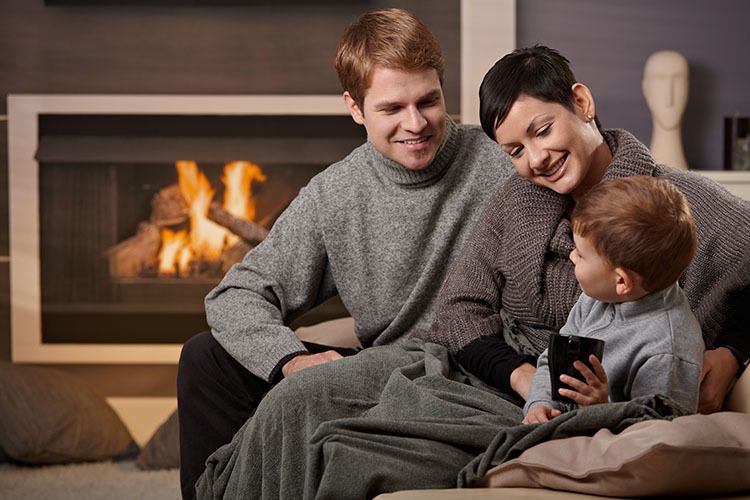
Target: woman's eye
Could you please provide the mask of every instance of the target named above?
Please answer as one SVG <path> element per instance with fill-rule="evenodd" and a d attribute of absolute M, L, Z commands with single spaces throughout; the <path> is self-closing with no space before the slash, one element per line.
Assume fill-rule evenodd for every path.
<path fill-rule="evenodd" d="M 522 147 L 518 147 L 514 148 L 508 153 L 511 158 L 517 158 L 521 153 L 523 149 Z"/>

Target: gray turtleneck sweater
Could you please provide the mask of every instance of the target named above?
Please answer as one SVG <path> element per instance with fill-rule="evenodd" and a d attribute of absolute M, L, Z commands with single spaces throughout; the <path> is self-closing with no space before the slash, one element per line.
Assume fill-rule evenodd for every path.
<path fill-rule="evenodd" d="M 576 335 L 604 340 L 605 345 L 602 363 L 608 378 L 610 402 L 628 401 L 639 396 L 665 395 L 669 397 L 687 411 L 696 412 L 704 344 L 700 327 L 681 288 L 676 284 L 666 289 L 653 293 L 635 301 L 614 304 L 598 301 L 582 293 L 571 312 L 566 323 L 560 331 L 560 335 Z M 547 349 L 540 355 L 524 412 L 540 404 L 566 411 L 565 405 L 551 400 L 551 385 Z"/>
<path fill-rule="evenodd" d="M 514 170 L 506 155 L 477 127 L 459 126 L 447 118 L 446 137 L 432 164 L 422 171 L 411 171 L 381 155 L 369 141 L 313 178 L 279 218 L 267 238 L 244 257 L 205 298 L 207 319 L 216 340 L 251 373 L 271 382 L 284 362 L 307 350 L 287 325 L 301 314 L 338 293 L 354 320 L 356 335 L 364 347 L 394 343 L 416 328 L 426 328 L 432 320 L 436 297 L 448 269 L 481 212 L 484 202 Z"/>

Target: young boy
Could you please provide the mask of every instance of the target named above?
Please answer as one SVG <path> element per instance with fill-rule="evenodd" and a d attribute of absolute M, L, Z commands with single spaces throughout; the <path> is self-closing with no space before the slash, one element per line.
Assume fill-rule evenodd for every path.
<path fill-rule="evenodd" d="M 638 176 L 603 182 L 594 187 L 578 201 L 571 217 L 575 248 L 570 255 L 582 293 L 561 331 L 560 335 L 577 335 L 605 340 L 605 352 L 602 362 L 592 355 L 588 358 L 594 371 L 578 360 L 573 365 L 585 378 L 585 383 L 567 375 L 561 375 L 560 380 L 572 389 L 560 389 L 560 394 L 584 406 L 593 404 L 628 400 L 638 396 L 660 394 L 667 396 L 686 410 L 696 412 L 704 343 L 699 325 L 677 280 L 692 259 L 696 245 L 696 233 L 691 213 L 685 197 L 670 183 L 650 177 Z M 544 423 L 567 409 L 564 404 L 552 400 L 547 350 L 540 357 L 524 411 L 524 423 Z"/>

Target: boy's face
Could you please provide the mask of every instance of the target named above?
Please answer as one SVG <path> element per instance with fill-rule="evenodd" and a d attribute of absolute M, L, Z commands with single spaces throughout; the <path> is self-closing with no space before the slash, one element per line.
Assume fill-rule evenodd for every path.
<path fill-rule="evenodd" d="M 366 90 L 362 110 L 354 101 L 346 91 L 344 95 L 346 103 L 355 122 L 365 126 L 369 140 L 381 154 L 410 170 L 422 170 L 431 164 L 444 138 L 446 114 L 444 98 L 437 71 L 433 69 L 417 71 L 408 71 L 377 66 L 373 69 L 370 87 Z"/>
<path fill-rule="evenodd" d="M 583 291 L 591 297 L 597 300 L 610 303 L 617 303 L 623 299 L 616 293 L 616 287 L 618 276 L 613 266 L 597 252 L 590 238 L 584 237 L 574 233 L 573 236 L 575 248 L 570 254 L 569 258 L 575 264 L 575 275 Z"/>

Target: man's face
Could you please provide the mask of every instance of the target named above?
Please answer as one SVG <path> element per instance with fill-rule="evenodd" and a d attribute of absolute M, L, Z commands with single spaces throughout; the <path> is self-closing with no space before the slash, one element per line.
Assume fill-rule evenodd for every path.
<path fill-rule="evenodd" d="M 377 66 L 373 69 L 370 87 L 365 92 L 364 101 L 361 109 L 346 91 L 344 95 L 346 103 L 355 122 L 365 126 L 369 140 L 381 154 L 410 170 L 422 170 L 431 164 L 444 138 L 446 114 L 444 98 L 437 71 L 433 69 L 417 71 L 408 71 Z"/>

